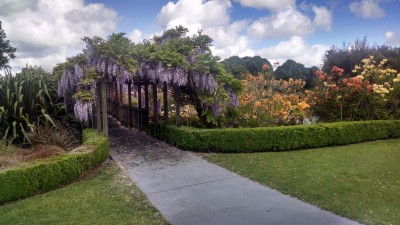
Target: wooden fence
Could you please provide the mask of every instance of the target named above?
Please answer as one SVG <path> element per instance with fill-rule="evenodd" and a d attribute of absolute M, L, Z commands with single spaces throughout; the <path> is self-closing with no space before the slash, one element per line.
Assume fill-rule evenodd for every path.
<path fill-rule="evenodd" d="M 108 113 L 121 122 L 121 124 L 127 127 L 132 127 L 136 128 L 140 130 L 147 130 L 148 121 L 149 115 L 148 117 L 149 111 L 144 108 L 141 109 L 143 110 L 139 110 L 139 107 L 131 106 L 131 108 L 126 104 L 121 104 L 117 101 L 110 99 L 109 98 L 107 102 L 108 108 Z"/>

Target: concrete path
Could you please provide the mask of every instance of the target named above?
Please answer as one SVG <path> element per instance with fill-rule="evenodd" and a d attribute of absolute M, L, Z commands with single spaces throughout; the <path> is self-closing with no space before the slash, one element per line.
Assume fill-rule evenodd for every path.
<path fill-rule="evenodd" d="M 147 196 L 151 202 L 172 224 L 181 225 L 213 224 L 218 225 L 257 225 L 281 224 L 288 225 L 311 225 L 315 224 L 330 225 L 342 225 L 359 224 L 355 222 L 320 209 L 314 206 L 280 193 L 277 191 L 254 182 L 206 161 L 190 152 L 184 152 L 137 131 L 111 125 L 110 131 L 111 145 L 111 155 L 126 172 L 129 176 Z"/>

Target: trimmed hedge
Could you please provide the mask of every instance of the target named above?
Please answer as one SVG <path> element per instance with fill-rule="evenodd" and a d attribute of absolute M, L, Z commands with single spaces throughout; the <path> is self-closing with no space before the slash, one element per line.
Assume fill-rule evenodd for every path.
<path fill-rule="evenodd" d="M 48 191 L 56 188 L 62 185 L 70 183 L 77 179 L 86 171 L 95 167 L 105 160 L 109 154 L 109 143 L 107 138 L 97 131 L 90 129 L 86 129 L 83 133 L 83 145 L 91 147 L 94 151 L 82 153 L 64 155 L 58 159 L 47 163 L 41 162 L 29 167 L 12 170 L 7 170 L 3 172 L 0 172 L 0 205 L 11 201 L 35 195 L 35 194 Z"/>
<path fill-rule="evenodd" d="M 279 151 L 322 147 L 336 145 L 342 145 L 389 138 L 395 138 L 400 137 L 400 121 L 396 120 L 383 120 L 379 121 L 363 121 L 324 123 L 313 125 L 305 125 L 274 127 L 252 128 L 203 129 L 199 129 L 187 127 L 179 127 L 171 126 L 157 127 L 151 126 L 150 133 L 157 136 L 182 149 L 196 151 L 235 152 Z M 164 130 L 161 133 L 159 129 Z"/>

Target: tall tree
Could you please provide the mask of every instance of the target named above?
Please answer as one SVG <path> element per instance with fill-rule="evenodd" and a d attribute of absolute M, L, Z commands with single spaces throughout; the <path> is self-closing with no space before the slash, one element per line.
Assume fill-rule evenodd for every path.
<path fill-rule="evenodd" d="M 10 68 L 8 64 L 10 59 L 14 59 L 15 57 L 16 48 L 11 46 L 9 40 L 6 40 L 6 35 L 2 27 L 1 20 L 0 23 L 0 69 L 6 68 Z"/>
<path fill-rule="evenodd" d="M 225 67 L 228 72 L 232 74 L 235 78 L 240 79 L 244 79 L 243 75 L 248 74 L 257 75 L 262 72 L 262 65 L 266 64 L 271 68 L 273 67 L 272 66 L 270 62 L 266 59 L 259 56 L 249 57 L 243 57 L 233 56 L 227 59 L 226 59 L 221 62 Z"/>
<path fill-rule="evenodd" d="M 289 59 L 285 62 L 275 70 L 276 79 L 281 79 L 288 80 L 289 78 L 306 80 L 309 73 L 309 70 L 302 64 L 290 59 Z"/>

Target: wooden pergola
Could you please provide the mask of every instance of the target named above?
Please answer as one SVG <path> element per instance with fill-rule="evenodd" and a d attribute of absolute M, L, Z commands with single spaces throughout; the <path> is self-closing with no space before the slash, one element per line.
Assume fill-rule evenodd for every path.
<path fill-rule="evenodd" d="M 130 80 L 126 82 L 128 95 L 128 100 L 127 104 L 124 104 L 123 97 L 123 84 L 117 82 L 115 78 L 107 80 L 103 79 L 96 84 L 96 107 L 95 112 L 96 128 L 101 131 L 106 135 L 108 135 L 108 127 L 107 114 L 110 114 L 124 125 L 130 128 L 136 128 L 140 131 L 146 131 L 150 120 L 150 110 L 149 87 L 151 85 L 152 98 L 153 108 L 152 106 L 153 115 L 151 119 L 155 125 L 159 125 L 159 115 L 158 110 L 159 106 L 157 86 L 161 84 L 145 79 Z M 162 82 L 163 104 L 163 109 L 164 113 L 162 118 L 165 124 L 168 123 L 168 86 L 167 82 Z M 179 88 L 173 87 L 175 103 L 176 105 L 176 125 L 180 126 L 180 115 Z M 137 107 L 132 105 L 132 94 L 133 86 L 136 86 L 138 103 Z M 144 103 L 142 100 L 142 89 L 144 89 Z"/>

